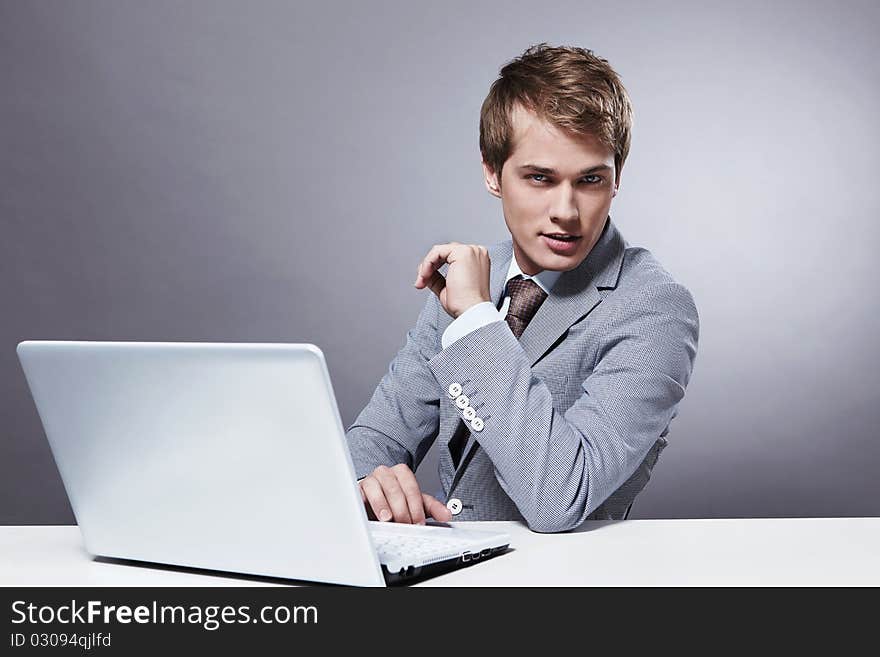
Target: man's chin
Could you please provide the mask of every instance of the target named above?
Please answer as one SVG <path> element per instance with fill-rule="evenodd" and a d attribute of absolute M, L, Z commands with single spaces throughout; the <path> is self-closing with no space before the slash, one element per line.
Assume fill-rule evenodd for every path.
<path fill-rule="evenodd" d="M 521 244 L 515 244 L 515 250 L 519 249 L 520 254 L 525 256 L 527 262 L 531 263 L 541 271 L 558 271 L 562 272 L 571 270 L 579 266 L 587 254 L 585 253 L 580 253 L 580 249 L 576 252 L 570 255 L 557 253 L 550 249 L 542 239 L 538 237 L 538 241 L 530 244 L 530 250 L 522 249 Z"/>
<path fill-rule="evenodd" d="M 552 252 L 536 254 L 540 257 L 531 258 L 542 270 L 553 271 L 569 271 L 579 266 L 587 254 L 577 253 L 569 255 L 556 254 Z"/>

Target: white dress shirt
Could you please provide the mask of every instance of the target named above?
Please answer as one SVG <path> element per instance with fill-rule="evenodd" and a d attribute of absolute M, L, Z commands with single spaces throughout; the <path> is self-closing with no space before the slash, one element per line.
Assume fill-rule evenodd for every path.
<path fill-rule="evenodd" d="M 505 282 L 505 287 L 500 308 L 496 308 L 492 302 L 481 302 L 467 309 L 446 328 L 441 337 L 441 345 L 444 349 L 457 340 L 475 330 L 496 321 L 504 321 L 510 302 L 510 298 L 507 288 L 507 283 L 516 276 L 520 275 L 525 279 L 532 279 L 548 295 L 556 281 L 563 272 L 557 271 L 544 270 L 533 276 L 523 274 L 516 261 L 516 257 L 512 256 Z"/>

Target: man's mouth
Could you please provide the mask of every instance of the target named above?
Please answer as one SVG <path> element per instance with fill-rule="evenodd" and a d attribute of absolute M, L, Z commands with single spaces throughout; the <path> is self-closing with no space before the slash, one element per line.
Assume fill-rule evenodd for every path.
<path fill-rule="evenodd" d="M 552 238 L 552 239 L 567 242 L 576 241 L 574 240 L 580 239 L 580 235 L 573 235 L 565 233 L 542 233 L 544 236 Z"/>

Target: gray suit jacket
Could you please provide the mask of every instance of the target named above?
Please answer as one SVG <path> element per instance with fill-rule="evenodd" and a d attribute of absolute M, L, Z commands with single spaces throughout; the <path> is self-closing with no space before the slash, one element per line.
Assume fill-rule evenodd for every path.
<path fill-rule="evenodd" d="M 599 240 L 580 266 L 561 275 L 518 341 L 505 322 L 495 322 L 475 330 L 443 349 L 440 336 L 452 320 L 431 292 L 416 323 L 365 408 L 346 432 L 358 479 L 379 466 L 407 463 L 414 471 L 432 444 L 439 439 L 439 475 L 447 499 L 458 498 L 464 508 L 453 520 L 524 520 L 533 531 L 554 532 L 572 529 L 587 519 L 623 519 L 634 499 L 649 480 L 690 377 L 696 353 L 699 328 L 697 311 L 690 292 L 670 276 L 647 250 L 628 246 L 609 218 Z M 511 240 L 490 246 L 492 302 L 499 305 L 512 253 Z M 452 383 L 459 383 L 484 424 L 482 431 L 472 431 L 447 391 Z M 450 453 L 449 442 L 461 431 L 467 441 L 457 468 Z"/>

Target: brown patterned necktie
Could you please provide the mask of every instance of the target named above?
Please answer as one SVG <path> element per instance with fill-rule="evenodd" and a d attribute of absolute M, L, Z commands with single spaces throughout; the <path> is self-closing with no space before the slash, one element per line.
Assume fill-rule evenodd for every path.
<path fill-rule="evenodd" d="M 508 293 L 510 297 L 509 307 L 505 320 L 510 327 L 515 336 L 519 339 L 530 321 L 548 295 L 531 279 L 524 279 L 520 276 L 516 276 L 508 282 Z"/>

